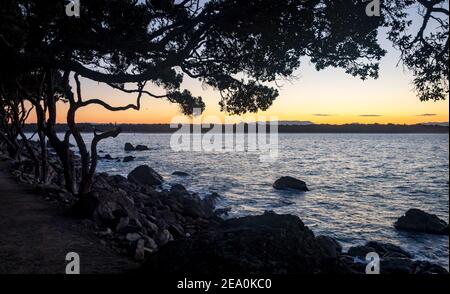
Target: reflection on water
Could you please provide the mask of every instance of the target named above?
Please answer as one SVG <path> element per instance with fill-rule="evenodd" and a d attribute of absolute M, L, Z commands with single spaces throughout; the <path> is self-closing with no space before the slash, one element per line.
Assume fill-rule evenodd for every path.
<path fill-rule="evenodd" d="M 448 268 L 448 236 L 437 236 L 399 232 L 394 229 L 392 223 L 409 208 L 419 208 L 436 214 L 447 221 L 449 216 L 449 184 L 448 135 L 396 134 L 280 134 L 278 160 L 271 163 L 260 163 L 258 152 L 221 153 L 173 152 L 169 147 L 170 134 L 121 134 L 117 139 L 100 142 L 99 149 L 116 157 L 124 157 L 124 142 L 148 145 L 152 150 L 133 153 L 137 160 L 128 163 L 101 161 L 97 170 L 126 176 L 135 166 L 148 164 L 164 176 L 168 184 L 181 183 L 191 190 L 203 194 L 213 190 L 223 196 L 220 206 L 232 207 L 231 217 L 261 213 L 265 210 L 273 210 L 279 213 L 297 214 L 316 234 L 326 234 L 337 238 L 345 247 L 370 240 L 380 240 L 400 245 L 415 253 L 417 258 L 431 260 Z M 306 181 L 311 191 L 303 194 L 274 190 L 271 185 L 277 178 L 285 175 L 290 175 Z M 172 171 L 187 171 L 191 176 L 186 178 L 171 176 Z"/>

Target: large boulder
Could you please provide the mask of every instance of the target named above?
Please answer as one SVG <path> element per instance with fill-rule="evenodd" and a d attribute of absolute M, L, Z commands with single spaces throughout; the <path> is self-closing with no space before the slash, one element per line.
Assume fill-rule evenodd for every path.
<path fill-rule="evenodd" d="M 290 215 L 278 215 L 272 212 L 267 212 L 263 215 L 257 216 L 251 216 L 235 219 L 226 220 L 192 237 L 170 242 L 149 258 L 139 270 L 146 273 L 218 275 L 285 274 L 342 272 L 349 272 L 343 264 L 332 266 L 312 232 L 298 217 Z"/>
<path fill-rule="evenodd" d="M 370 241 L 364 245 L 351 247 L 348 251 L 347 255 L 340 255 L 342 261 L 357 274 L 365 274 L 367 262 L 365 259 L 366 255 L 371 252 L 376 252 L 380 257 L 380 274 L 448 274 L 448 271 L 444 268 L 438 265 L 425 261 L 413 260 L 413 255 L 396 245 L 374 241 Z"/>
<path fill-rule="evenodd" d="M 409 258 L 413 258 L 413 255 L 402 248 L 396 245 L 388 243 L 384 243 L 376 241 L 370 241 L 366 243 L 366 246 L 369 247 L 373 248 L 380 256 L 387 257 L 396 257 Z"/>
<path fill-rule="evenodd" d="M 135 150 L 134 146 L 130 143 L 126 142 L 128 143 L 125 143 L 124 150 L 128 152 L 131 151 L 135 151 Z"/>
<path fill-rule="evenodd" d="M 202 200 L 198 195 L 189 193 L 184 186 L 180 184 L 175 184 L 177 185 L 172 186 L 170 191 L 167 197 L 161 199 L 162 202 L 167 205 L 173 210 L 178 212 L 183 215 L 196 219 L 200 218 L 203 219 L 209 219 L 215 217 L 214 211 L 214 207 L 215 199 L 217 198 L 216 194 L 209 195 Z"/>
<path fill-rule="evenodd" d="M 150 167 L 147 165 L 141 165 L 130 172 L 128 176 L 128 180 L 138 184 L 145 185 L 154 186 L 161 185 L 164 181 L 161 175 L 160 175 Z"/>
<path fill-rule="evenodd" d="M 273 187 L 276 189 L 282 190 L 287 189 L 292 189 L 300 191 L 309 191 L 305 182 L 301 180 L 289 176 L 285 176 L 280 178 L 274 182 Z"/>
<path fill-rule="evenodd" d="M 360 245 L 351 247 L 348 251 L 348 255 L 356 257 L 361 257 L 359 258 L 364 259 L 368 253 L 375 252 L 381 257 L 400 258 L 411 258 L 414 256 L 402 248 L 396 245 L 388 243 L 384 243 L 376 241 L 369 241 L 364 245 Z"/>
<path fill-rule="evenodd" d="M 321 235 L 316 237 L 316 240 L 323 250 L 324 254 L 328 257 L 333 258 L 337 258 L 342 251 L 342 247 L 340 243 L 336 240 L 334 238 L 327 236 Z"/>
<path fill-rule="evenodd" d="M 402 216 L 396 221 L 394 225 L 396 229 L 400 230 L 420 232 L 432 234 L 445 235 L 449 233 L 449 228 L 446 222 L 435 215 L 427 213 L 419 209 L 410 209 Z"/>

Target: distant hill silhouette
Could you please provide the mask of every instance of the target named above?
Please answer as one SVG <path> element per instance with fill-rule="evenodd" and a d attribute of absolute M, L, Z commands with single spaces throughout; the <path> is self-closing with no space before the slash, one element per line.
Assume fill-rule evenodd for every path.
<path fill-rule="evenodd" d="M 278 127 L 278 133 L 449 133 L 449 125 L 436 125 L 427 123 L 427 124 L 404 125 L 394 124 L 347 124 L 343 125 L 321 124 L 280 124 Z M 114 126 L 120 126 L 123 133 L 172 133 L 178 130 L 177 128 L 170 128 L 170 124 L 102 124 L 80 123 L 79 128 L 84 132 L 92 132 L 93 128 L 100 130 L 106 130 L 110 129 Z M 27 124 L 24 129 L 25 132 L 34 132 L 37 126 L 33 124 Z M 65 132 L 68 126 L 64 124 L 58 124 L 56 127 L 57 132 Z M 246 133 L 249 125 L 245 124 L 244 128 Z M 232 130 L 236 131 L 236 125 L 234 125 Z M 204 128 L 203 131 L 207 131 L 211 128 Z M 222 125 L 222 131 L 226 128 Z"/>

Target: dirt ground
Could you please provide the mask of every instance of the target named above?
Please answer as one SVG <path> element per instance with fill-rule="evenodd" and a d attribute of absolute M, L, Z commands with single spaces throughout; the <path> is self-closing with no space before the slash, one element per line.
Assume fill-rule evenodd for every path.
<path fill-rule="evenodd" d="M 110 248 L 102 244 L 92 231 L 81 221 L 66 217 L 63 210 L 56 203 L 47 202 L 42 196 L 34 194 L 31 187 L 18 182 L 7 172 L 7 162 L 0 162 L 0 274 L 64 274 L 66 266 L 69 262 L 65 260 L 67 252 L 77 252 L 80 258 L 80 274 L 105 273 L 125 273 L 137 267 L 136 263 L 120 255 Z"/>

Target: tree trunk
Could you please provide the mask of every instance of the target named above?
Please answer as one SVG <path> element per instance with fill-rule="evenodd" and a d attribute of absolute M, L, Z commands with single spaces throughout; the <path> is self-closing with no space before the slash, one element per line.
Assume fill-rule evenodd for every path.
<path fill-rule="evenodd" d="M 46 139 L 44 134 L 43 131 L 38 129 L 38 133 L 40 146 L 41 160 L 41 169 L 40 173 L 41 177 L 40 181 L 45 184 L 48 180 L 48 156 L 47 152 Z"/>

